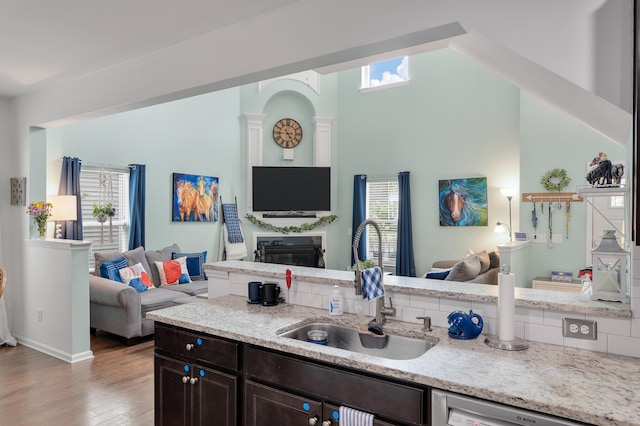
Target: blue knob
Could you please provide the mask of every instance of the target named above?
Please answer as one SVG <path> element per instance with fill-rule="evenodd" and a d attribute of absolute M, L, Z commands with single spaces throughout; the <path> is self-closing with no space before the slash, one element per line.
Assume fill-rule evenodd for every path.
<path fill-rule="evenodd" d="M 202 345 L 202 339 L 200 338 L 198 338 L 196 342 L 198 345 Z"/>
<path fill-rule="evenodd" d="M 190 369 L 188 365 L 184 365 L 184 370 L 185 372 L 189 372 Z"/>
<path fill-rule="evenodd" d="M 205 375 L 204 369 L 203 371 L 201 368 L 199 373 L 201 377 L 204 377 Z"/>
<path fill-rule="evenodd" d="M 339 417 L 339 412 L 334 410 L 332 413 L 332 416 L 334 420 L 338 420 L 340 416 Z"/>
<path fill-rule="evenodd" d="M 303 404 L 303 408 L 305 411 L 309 411 L 310 409 L 310 405 L 306 402 L 304 403 Z"/>

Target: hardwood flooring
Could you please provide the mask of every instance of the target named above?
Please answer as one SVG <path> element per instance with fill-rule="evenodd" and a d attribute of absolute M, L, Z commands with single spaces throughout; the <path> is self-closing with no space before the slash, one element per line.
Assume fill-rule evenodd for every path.
<path fill-rule="evenodd" d="M 154 417 L 153 358 L 153 340 L 127 347 L 113 336 L 99 333 L 91 336 L 91 348 L 95 357 L 91 360 L 70 364 L 21 345 L 0 347 L 0 426 L 43 425 L 49 426 L 124 425 L 153 425 Z"/>

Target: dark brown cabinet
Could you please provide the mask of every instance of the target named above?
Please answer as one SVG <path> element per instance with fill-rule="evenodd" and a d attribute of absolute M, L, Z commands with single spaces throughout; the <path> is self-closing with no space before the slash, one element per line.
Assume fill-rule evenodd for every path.
<path fill-rule="evenodd" d="M 155 426 L 192 425 L 239 425 L 254 426 L 268 424 L 283 426 L 339 426 L 338 414 L 340 405 L 375 414 L 374 426 L 418 426 L 429 425 L 428 415 L 429 401 L 427 388 L 276 351 L 202 334 L 179 328 L 157 323 L 155 335 Z"/>
<path fill-rule="evenodd" d="M 244 353 L 245 397 L 245 416 L 246 420 L 259 418 L 267 408 L 269 413 L 282 412 L 295 417 L 296 421 L 278 423 L 284 425 L 314 424 L 318 426 L 338 425 L 335 415 L 341 405 L 372 413 L 376 416 L 375 426 L 428 425 L 428 393 L 425 388 L 392 381 L 291 356 L 254 347 L 245 347 Z M 315 419 L 314 423 L 300 423 L 301 419 Z M 259 424 L 249 420 L 246 426 Z"/>
<path fill-rule="evenodd" d="M 265 424 L 264 419 L 278 419 L 277 424 L 284 425 L 339 426 L 339 406 L 303 397 L 256 383 L 248 381 L 245 387 L 245 426 L 259 426 Z M 378 419 L 374 419 L 373 426 L 400 426 L 402 425 L 389 423 Z"/>
<path fill-rule="evenodd" d="M 156 349 L 154 367 L 155 395 L 155 422 L 156 426 L 191 425 L 224 425 L 234 426 L 238 424 L 237 418 L 238 408 L 237 396 L 239 388 L 237 375 L 233 373 L 233 368 L 228 372 L 220 371 L 237 365 L 237 347 L 236 343 L 199 335 L 182 330 L 156 326 Z M 207 361 L 207 359 L 219 360 L 216 362 Z"/>

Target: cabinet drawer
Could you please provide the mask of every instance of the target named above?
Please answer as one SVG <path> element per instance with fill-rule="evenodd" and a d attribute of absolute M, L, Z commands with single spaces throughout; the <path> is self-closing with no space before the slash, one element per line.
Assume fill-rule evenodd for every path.
<path fill-rule="evenodd" d="M 184 358 L 232 370 L 237 372 L 239 366 L 238 343 L 232 342 L 202 334 L 198 334 L 180 329 L 172 328 L 161 324 L 155 323 L 155 349 L 165 351 Z"/>
<path fill-rule="evenodd" d="M 368 412 L 395 421 L 418 425 L 426 423 L 426 404 L 428 403 L 425 390 L 364 375 L 336 369 L 329 366 L 321 365 L 250 347 L 245 347 L 244 365 L 246 377 L 322 400 Z"/>

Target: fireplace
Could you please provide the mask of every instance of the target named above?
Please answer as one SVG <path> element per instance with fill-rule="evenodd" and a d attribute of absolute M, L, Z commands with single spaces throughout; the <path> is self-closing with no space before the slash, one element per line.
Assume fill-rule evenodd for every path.
<path fill-rule="evenodd" d="M 324 235 L 320 234 L 294 236 L 290 236 L 279 234 L 254 234 L 254 261 L 278 264 L 324 268 L 325 264 L 324 256 L 325 252 L 324 245 Z"/>

